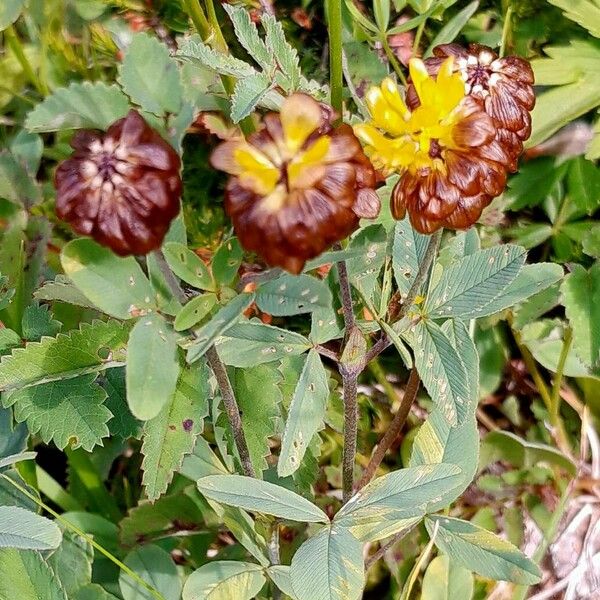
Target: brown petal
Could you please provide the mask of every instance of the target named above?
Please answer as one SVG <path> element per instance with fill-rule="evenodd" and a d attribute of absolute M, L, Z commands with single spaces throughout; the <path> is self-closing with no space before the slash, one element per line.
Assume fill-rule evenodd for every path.
<path fill-rule="evenodd" d="M 381 202 L 379 197 L 373 189 L 366 188 L 358 190 L 356 201 L 353 207 L 353 211 L 359 218 L 374 219 L 378 216 L 381 208 Z"/>
<path fill-rule="evenodd" d="M 453 129 L 452 134 L 453 141 L 460 147 L 473 147 L 480 146 L 492 140 L 495 136 L 496 130 L 492 121 L 484 111 L 472 112 L 472 113 L 459 121 Z"/>
<path fill-rule="evenodd" d="M 534 74 L 529 62 L 517 56 L 508 56 L 497 60 L 492 65 L 493 70 L 522 83 L 532 85 L 534 82 Z"/>

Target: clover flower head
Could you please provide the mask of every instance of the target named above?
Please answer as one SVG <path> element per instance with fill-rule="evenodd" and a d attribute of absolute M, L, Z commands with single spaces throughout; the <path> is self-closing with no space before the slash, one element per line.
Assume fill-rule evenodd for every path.
<path fill-rule="evenodd" d="M 270 113 L 265 116 L 262 128 L 247 139 L 230 140 L 219 145 L 211 155 L 212 166 L 231 174 L 225 193 L 225 207 L 243 247 L 262 256 L 268 264 L 296 273 L 301 271 L 306 261 L 318 255 L 332 244 L 346 237 L 358 227 L 359 217 L 375 217 L 379 210 L 379 199 L 373 188 L 375 181 L 374 170 L 349 125 L 333 126 L 334 114 L 331 110 L 305 94 L 296 93 L 285 100 L 279 113 Z"/>

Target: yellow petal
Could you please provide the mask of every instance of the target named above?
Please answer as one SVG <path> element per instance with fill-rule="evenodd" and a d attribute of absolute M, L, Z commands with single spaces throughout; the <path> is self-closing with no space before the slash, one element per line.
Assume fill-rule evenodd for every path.
<path fill-rule="evenodd" d="M 323 123 L 323 117 L 321 108 L 317 101 L 305 94 L 296 93 L 287 98 L 284 102 L 280 112 L 280 116 L 283 129 L 286 146 L 291 155 L 295 154 L 302 146 L 310 135 Z"/>
<path fill-rule="evenodd" d="M 323 136 L 316 141 L 308 150 L 297 155 L 289 164 L 287 169 L 288 177 L 288 182 L 290 189 L 306 188 L 310 187 L 321 178 L 324 159 L 329 151 L 331 139 L 327 136 Z"/>
<path fill-rule="evenodd" d="M 265 195 L 273 191 L 280 177 L 280 172 L 278 168 L 274 166 L 266 156 L 249 144 L 243 144 L 234 150 L 233 157 L 239 168 L 238 173 L 239 178 L 242 185 L 251 189 L 258 194 Z"/>
<path fill-rule="evenodd" d="M 409 70 L 411 78 L 418 96 L 423 104 L 424 98 L 422 94 L 422 89 L 423 83 L 430 79 L 430 78 L 425 65 L 423 61 L 417 58 L 412 58 L 409 62 Z"/>
<path fill-rule="evenodd" d="M 391 78 L 385 78 L 381 84 L 381 89 L 383 96 L 389 105 L 404 118 L 410 113 L 401 95 L 397 85 Z"/>

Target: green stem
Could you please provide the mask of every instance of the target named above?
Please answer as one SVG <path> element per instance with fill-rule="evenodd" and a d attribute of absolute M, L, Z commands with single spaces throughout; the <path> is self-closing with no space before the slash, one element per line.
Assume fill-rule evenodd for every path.
<path fill-rule="evenodd" d="M 215 34 L 216 47 L 225 53 L 228 53 L 228 46 L 222 32 L 215 8 L 213 0 L 205 0 L 209 23 L 213 33 Z"/>
<path fill-rule="evenodd" d="M 210 25 L 198 0 L 183 0 L 183 7 L 191 19 L 196 29 L 204 41 L 210 39 L 211 29 Z"/>
<path fill-rule="evenodd" d="M 343 80 L 342 57 L 342 0 L 328 0 L 327 9 L 328 7 L 329 53 L 331 106 L 338 112 L 341 119 L 343 116 Z"/>
<path fill-rule="evenodd" d="M 502 33 L 502 37 L 500 51 L 499 53 L 500 57 L 504 56 L 510 35 L 511 31 L 513 8 L 509 3 L 505 16 Z"/>
<path fill-rule="evenodd" d="M 561 352 L 558 363 L 556 372 L 554 377 L 552 391 L 550 401 L 550 416 L 552 424 L 556 427 L 561 418 L 560 417 L 560 408 L 561 398 L 560 394 L 564 373 L 565 366 L 572 343 L 572 330 L 570 327 L 565 330 Z"/>
<path fill-rule="evenodd" d="M 403 85 L 407 87 L 407 80 L 404 74 L 401 66 L 390 46 L 386 35 L 382 35 L 380 40 L 386 54 L 387 58 Z"/>
<path fill-rule="evenodd" d="M 117 558 L 83 531 L 59 514 L 50 507 L 30 493 L 25 488 L 2 473 L 0 473 L 1 477 L 12 485 L 30 500 L 34 502 L 67 528 L 90 543 L 92 547 L 102 554 L 138 583 L 151 593 L 153 597 L 159 600 L 165 600 L 162 594 L 149 584 Z"/>
<path fill-rule="evenodd" d="M 13 26 L 9 26 L 4 33 L 6 42 L 14 54 L 22 69 L 28 79 L 42 96 L 46 96 L 48 92 L 41 83 L 36 75 L 34 70 L 26 55 L 20 40 Z"/>
<path fill-rule="evenodd" d="M 422 36 L 426 23 L 427 19 L 424 19 L 419 25 L 416 32 L 412 50 L 412 55 L 417 56 L 418 51 Z"/>

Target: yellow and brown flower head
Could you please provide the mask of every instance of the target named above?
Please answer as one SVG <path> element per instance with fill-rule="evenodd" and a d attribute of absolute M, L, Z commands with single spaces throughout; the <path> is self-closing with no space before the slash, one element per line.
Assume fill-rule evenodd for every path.
<path fill-rule="evenodd" d="M 56 200 L 56 211 L 59 218 L 68 222 L 75 231 L 83 235 L 89 235 L 101 244 L 110 247 L 117 255 L 145 254 L 160 247 L 171 222 L 179 212 L 179 199 L 181 194 L 180 161 L 178 153 L 132 109 L 126 117 L 115 122 L 105 134 L 96 131 L 82 130 L 75 135 L 71 143 L 75 151 L 71 157 L 59 164 L 55 174 Z"/>
<path fill-rule="evenodd" d="M 376 167 L 389 174 L 395 172 L 403 175 L 392 192 L 392 212 L 395 218 L 402 219 L 407 211 L 412 224 L 419 232 L 430 233 L 442 227 L 457 229 L 468 228 L 478 219 L 484 207 L 504 189 L 507 177 L 505 162 L 509 157 L 503 146 L 496 141 L 497 129 L 492 118 L 486 113 L 483 101 L 467 94 L 462 76 L 455 72 L 454 59 L 451 55 L 441 64 L 435 77 L 430 76 L 424 63 L 418 59 L 411 59 L 409 67 L 417 101 L 411 108 L 405 103 L 395 82 L 389 78 L 367 92 L 366 100 L 371 114 L 371 122 L 355 126 L 355 131 L 364 144 L 366 152 Z"/>
<path fill-rule="evenodd" d="M 333 126 L 334 115 L 331 110 L 305 94 L 296 93 L 285 100 L 279 113 L 270 113 L 264 117 L 264 127 L 244 140 L 231 140 L 218 145 L 211 158 L 211 165 L 232 175 L 227 185 L 225 196 L 225 207 L 243 247 L 262 256 L 269 265 L 281 267 L 293 273 L 299 273 L 307 260 L 317 256 L 332 244 L 346 237 L 357 228 L 360 217 L 374 218 L 379 212 L 379 199 L 373 188 L 375 184 L 375 172 L 351 129 L 348 125 Z"/>

